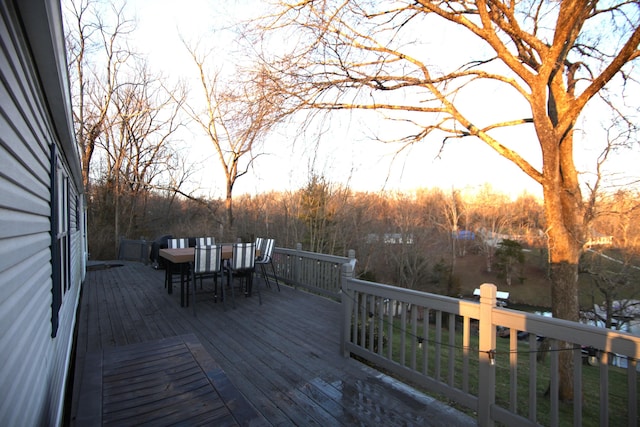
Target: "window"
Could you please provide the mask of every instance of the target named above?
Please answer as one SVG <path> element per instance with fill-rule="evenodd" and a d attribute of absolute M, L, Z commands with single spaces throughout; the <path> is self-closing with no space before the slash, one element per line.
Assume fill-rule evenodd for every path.
<path fill-rule="evenodd" d="M 69 204 L 70 200 L 69 177 L 61 158 L 58 153 L 55 144 L 52 144 L 51 155 L 51 227 L 52 279 L 52 337 L 56 337 L 59 320 L 59 311 L 64 296 L 71 286 L 70 273 L 70 225 Z"/>

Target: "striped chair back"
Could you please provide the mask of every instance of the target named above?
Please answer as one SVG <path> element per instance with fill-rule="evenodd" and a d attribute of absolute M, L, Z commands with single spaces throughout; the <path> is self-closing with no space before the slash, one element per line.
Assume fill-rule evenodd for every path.
<path fill-rule="evenodd" d="M 261 250 L 261 259 L 265 262 L 270 262 L 275 243 L 275 239 L 265 239 L 263 246 Z"/>
<path fill-rule="evenodd" d="M 197 246 L 194 250 L 194 267 L 193 269 L 195 274 L 214 273 L 221 271 L 222 265 L 222 246 L 218 245 L 204 245 L 202 246 Z"/>
<path fill-rule="evenodd" d="M 234 270 L 238 270 L 253 269 L 255 264 L 255 243 L 235 243 L 233 247 L 231 263 L 231 268 Z"/>
<path fill-rule="evenodd" d="M 198 237 L 196 241 L 196 246 L 210 246 L 215 245 L 215 238 L 213 237 Z"/>
<path fill-rule="evenodd" d="M 178 239 L 168 239 L 168 248 L 172 249 L 179 248 L 185 248 L 189 247 L 189 242 L 188 238 L 180 238 Z"/>

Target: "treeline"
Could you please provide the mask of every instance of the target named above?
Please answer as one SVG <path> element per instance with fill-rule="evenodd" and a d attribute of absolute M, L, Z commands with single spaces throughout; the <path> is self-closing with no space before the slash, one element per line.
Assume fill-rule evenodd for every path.
<path fill-rule="evenodd" d="M 545 219 L 541 202 L 531 195 L 524 193 L 514 200 L 486 186 L 473 194 L 458 190 L 422 189 L 412 192 L 357 192 L 329 182 L 321 177 L 313 177 L 299 190 L 240 196 L 234 199 L 235 219 L 232 230 L 226 228 L 224 200 L 190 199 L 174 193 L 150 191 L 116 195 L 107 183 L 93 185 L 89 200 L 89 248 L 92 259 L 110 259 L 115 258 L 119 237 L 153 240 L 168 233 L 176 237 L 197 236 L 214 236 L 219 241 L 252 240 L 257 236 L 275 237 L 277 246 L 292 248 L 301 242 L 304 250 L 346 256 L 348 249 L 354 249 L 358 260 L 357 271 L 360 277 L 410 288 L 418 288 L 456 295 L 456 258 L 469 253 L 483 254 L 487 261 L 487 270 L 491 269 L 497 241 L 505 238 L 518 241 L 525 247 L 546 248 Z M 593 236 L 611 236 L 615 244 L 637 254 L 640 210 L 635 208 L 637 193 L 621 191 L 608 198 L 600 198 L 591 226 Z"/>

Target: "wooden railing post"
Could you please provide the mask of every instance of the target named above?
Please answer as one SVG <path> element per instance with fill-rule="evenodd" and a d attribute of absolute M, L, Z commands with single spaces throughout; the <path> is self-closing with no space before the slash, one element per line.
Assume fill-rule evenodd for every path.
<path fill-rule="evenodd" d="M 294 261 L 294 288 L 298 288 L 298 284 L 301 283 L 302 271 L 302 256 L 300 255 L 296 255 L 296 259 Z M 301 253 L 302 249 L 302 243 L 297 243 L 296 246 L 296 251 Z"/>
<path fill-rule="evenodd" d="M 355 251 L 356 250 L 350 249 L 349 248 L 348 253 L 349 263 L 351 267 L 351 272 L 352 276 L 350 277 L 354 277 L 355 273 L 355 265 L 357 261 Z"/>
<path fill-rule="evenodd" d="M 497 288 L 494 284 L 485 283 L 480 286 L 480 305 L 479 328 L 479 382 L 478 387 L 479 391 L 478 396 L 478 425 L 484 427 L 494 425 L 490 412 L 492 407 L 495 403 L 495 360 L 496 338 L 496 328 L 493 324 L 492 315 L 493 308 L 496 307 L 496 296 Z"/>
<path fill-rule="evenodd" d="M 343 312 L 343 316 L 341 332 L 341 351 L 344 357 L 348 358 L 350 356 L 350 352 L 346 348 L 346 343 L 349 338 L 350 340 L 351 323 L 351 319 L 353 307 L 354 293 L 353 291 L 349 290 L 348 283 L 348 279 L 352 278 L 354 274 L 352 264 L 346 263 L 341 265 L 341 304 Z"/>

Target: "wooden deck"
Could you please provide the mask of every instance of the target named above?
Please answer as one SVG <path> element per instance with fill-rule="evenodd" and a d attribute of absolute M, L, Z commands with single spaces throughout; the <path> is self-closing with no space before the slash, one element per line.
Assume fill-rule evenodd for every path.
<path fill-rule="evenodd" d="M 474 420 L 433 399 L 415 391 L 352 359 L 340 355 L 340 303 L 283 286 L 281 292 L 261 286 L 263 304 L 259 306 L 257 296 L 236 298 L 236 309 L 214 302 L 208 283 L 197 295 L 197 316 L 193 315 L 192 307 L 180 308 L 180 291 L 169 295 L 164 288 L 164 272 L 138 263 L 118 262 L 121 266 L 88 271 L 79 310 L 76 361 L 69 425 L 77 426 L 115 423 L 119 425 L 311 425 L 334 426 L 350 425 L 425 426 L 476 425 Z M 152 397 L 135 387 L 136 381 L 155 391 Z M 183 374 L 173 375 L 179 369 Z"/>

